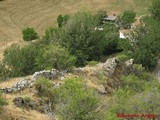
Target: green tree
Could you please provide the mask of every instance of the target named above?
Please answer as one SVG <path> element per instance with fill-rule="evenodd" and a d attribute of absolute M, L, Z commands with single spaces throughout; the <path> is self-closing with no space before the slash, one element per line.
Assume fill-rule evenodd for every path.
<path fill-rule="evenodd" d="M 104 25 L 105 38 L 104 43 L 105 47 L 104 48 L 104 53 L 103 51 L 104 55 L 107 55 L 115 53 L 121 51 L 118 46 L 119 42 L 119 34 L 118 29 L 115 25 L 107 23 Z"/>
<path fill-rule="evenodd" d="M 58 26 L 60 28 L 66 24 L 70 17 L 70 16 L 66 14 L 67 15 L 61 16 L 63 15 L 59 15 L 57 18 Z"/>
<path fill-rule="evenodd" d="M 153 17 L 159 19 L 160 21 L 160 1 L 158 0 L 153 0 L 152 3 L 151 8 L 150 6 L 150 11 Z"/>
<path fill-rule="evenodd" d="M 31 74 L 32 73 L 36 71 L 34 71 L 35 65 L 35 58 L 37 54 L 38 50 L 34 44 L 31 45 L 31 44 L 25 46 L 21 48 L 21 47 L 16 44 L 13 44 L 11 47 L 7 48 L 4 52 L 4 59 L 3 59 L 5 66 L 6 64 L 11 71 L 13 76 L 18 76 Z"/>
<path fill-rule="evenodd" d="M 63 31 L 60 32 L 62 33 L 57 35 L 59 35 L 58 37 L 61 45 L 64 46 L 69 49 L 70 52 L 71 50 L 71 54 L 75 55 L 77 58 L 77 65 L 83 65 L 87 62 L 86 61 L 94 60 L 98 60 L 102 54 L 104 49 L 105 33 L 104 31 L 93 30 L 98 23 L 97 19 L 94 18 L 96 17 L 90 14 L 91 13 L 83 12 L 79 12 L 81 13 L 76 13 L 73 17 L 72 16 L 64 27 Z"/>
<path fill-rule="evenodd" d="M 124 11 L 123 15 L 121 17 L 121 21 L 122 25 L 126 28 L 130 27 L 130 24 L 134 22 L 135 21 L 136 13 L 132 11 L 128 10 L 126 11 Z"/>
<path fill-rule="evenodd" d="M 37 66 L 41 69 L 49 69 L 54 68 L 60 70 L 64 70 L 68 69 L 69 70 L 74 66 L 76 59 L 74 56 L 70 55 L 70 54 L 67 49 L 66 49 L 63 47 L 56 45 L 57 46 L 51 45 L 49 46 L 47 46 L 42 49 L 41 50 L 39 53 L 38 57 L 36 58 L 36 62 Z"/>
<path fill-rule="evenodd" d="M 134 36 L 133 37 L 135 42 L 134 43 L 132 56 L 135 60 L 135 62 L 141 64 L 148 69 L 150 69 L 154 67 L 156 65 L 158 57 L 159 57 L 160 48 L 160 44 L 159 40 L 160 40 L 159 36 L 160 30 L 160 22 L 150 17 L 144 17 L 143 20 L 145 27 L 142 28 L 144 29 L 138 29 L 138 31 L 136 31 L 136 35 Z"/>
<path fill-rule="evenodd" d="M 50 43 L 54 33 L 55 29 L 56 28 L 51 27 L 47 29 L 45 33 L 45 36 L 43 36 L 43 39 L 47 45 L 48 44 Z"/>
<path fill-rule="evenodd" d="M 33 28 L 28 28 L 28 26 L 25 30 L 24 28 L 22 32 L 23 36 L 23 40 L 28 41 L 34 40 L 38 38 L 38 35 Z"/>

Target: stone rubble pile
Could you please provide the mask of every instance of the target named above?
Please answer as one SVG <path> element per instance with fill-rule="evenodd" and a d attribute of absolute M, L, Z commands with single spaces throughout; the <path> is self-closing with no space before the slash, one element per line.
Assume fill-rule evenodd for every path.
<path fill-rule="evenodd" d="M 68 71 L 63 71 L 59 72 L 58 70 L 53 69 L 51 70 L 47 70 L 36 72 L 28 79 L 21 80 L 17 83 L 11 87 L 7 88 L 9 87 L 4 88 L 0 88 L 0 91 L 1 89 L 4 93 L 8 93 L 20 91 L 26 88 L 30 88 L 32 87 L 34 82 L 36 82 L 34 81 L 40 77 L 44 77 L 47 78 L 51 80 L 58 78 L 59 80 L 63 80 L 65 75 L 67 72 Z M 56 83 L 55 87 L 59 86 L 57 84 Z"/>

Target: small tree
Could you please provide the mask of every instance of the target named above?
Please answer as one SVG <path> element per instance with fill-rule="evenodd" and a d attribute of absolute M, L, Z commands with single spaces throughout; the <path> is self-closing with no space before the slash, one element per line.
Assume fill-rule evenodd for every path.
<path fill-rule="evenodd" d="M 59 15 L 57 19 L 59 29 L 61 27 L 62 27 L 63 20 L 63 16 L 61 15 Z"/>
<path fill-rule="evenodd" d="M 38 38 L 38 35 L 33 28 L 28 28 L 28 27 L 22 31 L 23 36 L 23 40 L 28 41 L 34 40 Z"/>
<path fill-rule="evenodd" d="M 151 11 L 152 16 L 158 19 L 160 19 L 160 0 L 153 0 L 152 4 L 150 8 L 150 13 Z"/>
<path fill-rule="evenodd" d="M 70 17 L 70 16 L 66 14 L 67 15 L 61 16 L 63 15 L 59 15 L 57 18 L 58 26 L 60 28 L 67 23 L 67 22 Z"/>
<path fill-rule="evenodd" d="M 132 11 L 128 10 L 126 11 L 124 11 L 123 15 L 121 17 L 121 21 L 123 26 L 126 28 L 130 27 L 130 24 L 134 22 L 135 21 L 136 13 Z"/>

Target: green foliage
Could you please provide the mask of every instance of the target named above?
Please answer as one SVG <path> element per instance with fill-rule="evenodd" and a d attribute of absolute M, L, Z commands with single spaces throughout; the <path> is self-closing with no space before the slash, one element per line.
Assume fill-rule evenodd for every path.
<path fill-rule="evenodd" d="M 128 54 L 134 59 L 135 63 L 142 64 L 142 66 L 146 68 L 147 69 L 151 69 L 157 64 L 157 60 L 159 56 L 160 50 L 160 44 L 159 40 L 160 40 L 159 36 L 160 30 L 160 22 L 150 17 L 144 17 L 143 20 L 143 24 L 144 22 L 145 26 L 142 26 L 136 29 L 133 33 L 131 39 L 132 37 L 132 42 L 129 44 L 131 45 L 130 50 L 131 52 Z"/>
<path fill-rule="evenodd" d="M 129 59 L 129 58 L 130 57 L 125 54 L 121 54 L 117 56 L 117 59 L 122 62 L 124 62 Z"/>
<path fill-rule="evenodd" d="M 61 45 L 64 46 L 72 52 L 70 53 L 77 57 L 77 65 L 85 65 L 86 61 L 94 60 L 98 60 L 102 54 L 103 50 L 104 50 L 105 32 L 103 31 L 94 30 L 95 26 L 96 26 L 98 21 L 94 18 L 96 17 L 94 16 L 89 13 L 85 12 L 80 12 L 82 13 L 77 13 L 72 17 L 69 20 L 65 26 L 60 36 L 58 36 L 59 40 Z"/>
<path fill-rule="evenodd" d="M 143 86 L 144 88 L 143 84 L 144 86 L 145 81 L 139 79 L 139 77 L 133 75 L 129 75 L 127 76 L 123 76 L 121 79 L 123 83 L 122 82 L 122 86 L 126 89 L 130 89 L 135 92 L 135 91 L 140 92 L 144 90 Z"/>
<path fill-rule="evenodd" d="M 160 103 L 159 101 L 160 97 L 160 90 L 159 85 L 155 85 L 158 83 L 157 79 L 156 81 L 146 82 L 149 84 L 143 83 L 144 84 L 139 83 L 140 85 L 144 87 L 144 91 L 139 93 L 132 90 L 133 86 L 131 89 L 121 89 L 115 90 L 115 91 L 111 100 L 109 103 L 109 106 L 107 110 L 106 115 L 107 120 L 111 120 L 116 119 L 114 120 L 119 120 L 119 118 L 117 118 L 117 114 L 120 113 L 129 114 L 133 114 L 137 113 L 141 115 L 142 114 L 149 114 L 153 113 L 157 115 L 159 115 L 159 113 L 158 113 L 160 109 L 159 107 Z M 134 80 L 133 83 L 132 85 L 134 85 Z M 155 117 L 158 118 L 158 117 L 159 116 Z M 137 117 L 136 119 L 138 119 Z"/>
<path fill-rule="evenodd" d="M 88 66 L 94 66 L 99 63 L 96 61 L 90 61 L 88 64 Z"/>
<path fill-rule="evenodd" d="M 61 15 L 59 15 L 57 19 L 58 25 L 58 27 L 62 27 L 63 20 L 63 16 Z"/>
<path fill-rule="evenodd" d="M 119 40 L 118 45 L 119 49 L 121 49 L 127 54 L 132 50 L 132 46 L 130 40 L 126 39 L 127 40 Z"/>
<path fill-rule="evenodd" d="M 31 100 L 31 98 L 27 96 L 24 97 L 24 102 L 30 102 Z"/>
<path fill-rule="evenodd" d="M 36 62 L 37 66 L 41 69 L 50 69 L 54 68 L 60 70 L 67 70 L 65 69 L 69 70 L 72 69 L 73 65 L 74 66 L 76 59 L 74 56 L 71 56 L 67 49 L 66 49 L 63 47 L 56 45 L 58 46 L 53 46 L 54 45 L 50 46 L 43 47 L 45 48 L 40 50 L 42 51 L 40 51 L 38 57 L 36 58 Z"/>
<path fill-rule="evenodd" d="M 4 56 L 3 63 L 0 67 L 2 70 L 0 73 L 2 75 L 1 78 L 4 78 L 8 76 L 8 74 L 11 76 L 19 76 L 32 74 L 36 71 L 46 69 L 50 69 L 54 68 L 60 70 L 71 70 L 74 65 L 76 61 L 76 59 L 74 56 L 70 55 L 70 52 L 66 49 L 65 48 L 60 46 L 61 45 L 48 45 L 45 40 L 40 41 L 30 44 L 21 47 L 15 44 L 8 48 L 4 51 Z M 10 73 L 11 70 L 11 75 Z"/>
<path fill-rule="evenodd" d="M 56 104 L 56 109 L 61 116 L 63 120 L 90 120 L 90 119 L 94 120 L 99 119 L 96 117 L 101 117 L 97 114 L 99 113 L 94 112 L 98 106 L 98 103 L 99 101 L 95 94 L 93 90 L 85 87 L 81 79 L 67 79 L 69 80 L 65 80 L 65 82 L 61 87 L 56 89 L 55 92 Z"/>
<path fill-rule="evenodd" d="M 11 71 L 13 76 L 17 76 L 26 75 L 30 74 L 34 72 L 35 64 L 34 66 L 35 62 L 35 58 L 37 54 L 37 52 L 38 52 L 36 47 L 33 43 L 33 45 L 27 45 L 21 48 L 21 47 L 15 44 L 14 43 L 11 47 L 7 48 L 4 52 L 4 57 L 3 62 L 4 60 L 5 66 L 6 64 Z"/>
<path fill-rule="evenodd" d="M 98 13 L 96 15 L 97 21 L 98 19 L 98 24 L 96 25 L 100 26 L 98 25 L 103 25 L 103 16 L 104 18 L 107 14 L 107 12 L 105 11 L 98 11 Z"/>
<path fill-rule="evenodd" d="M 41 96 L 49 97 L 50 98 L 54 99 L 53 95 L 54 97 L 53 90 L 53 86 L 49 80 L 45 78 L 38 78 L 40 79 L 36 80 L 35 85 L 36 90 L 38 91 L 38 95 Z"/>
<path fill-rule="evenodd" d="M 132 11 L 128 10 L 126 12 L 125 10 L 122 16 L 121 15 L 121 19 L 122 25 L 126 28 L 130 28 L 130 24 L 134 22 L 135 21 L 136 13 Z"/>
<path fill-rule="evenodd" d="M 51 27 L 47 29 L 45 33 L 45 36 L 43 36 L 43 40 L 44 40 L 46 44 L 49 44 L 51 40 L 51 39 L 53 36 L 53 34 L 55 30 L 55 28 Z"/>
<path fill-rule="evenodd" d="M 104 44 L 104 46 L 105 44 L 103 53 L 104 55 L 108 55 L 118 52 L 122 51 L 118 48 L 119 38 L 119 34 L 118 29 L 115 25 L 111 24 L 107 23 L 109 24 L 106 23 L 104 26 L 105 37 Z"/>
<path fill-rule="evenodd" d="M 28 26 L 25 30 L 24 28 L 22 32 L 23 36 L 23 40 L 28 41 L 34 40 L 38 38 L 38 35 L 33 28 L 28 28 Z"/>
<path fill-rule="evenodd" d="M 153 0 L 152 3 L 151 8 L 150 6 L 150 11 L 153 17 L 160 20 L 160 1 L 158 0 Z"/>
<path fill-rule="evenodd" d="M 60 28 L 66 24 L 70 16 L 68 15 L 63 15 L 65 16 L 60 15 L 57 17 L 58 27 Z"/>

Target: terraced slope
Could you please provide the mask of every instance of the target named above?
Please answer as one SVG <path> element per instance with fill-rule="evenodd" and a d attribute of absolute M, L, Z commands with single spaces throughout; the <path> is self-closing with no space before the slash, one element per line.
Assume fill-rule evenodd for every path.
<path fill-rule="evenodd" d="M 21 34 L 21 30 L 26 27 L 28 26 L 30 27 L 34 27 L 39 34 L 42 35 L 46 29 L 47 28 L 56 24 L 56 19 L 59 14 L 69 14 L 73 13 L 82 9 L 86 9 L 90 10 L 94 12 L 100 10 L 105 10 L 110 14 L 116 13 L 117 14 L 127 9 L 132 9 L 139 13 L 137 14 L 139 15 L 147 13 L 147 9 L 146 9 L 149 4 L 149 0 L 5 0 L 0 2 L 0 56 L 2 55 L 2 51 L 8 46 L 13 43 L 23 43 L 21 39 L 22 38 Z"/>

